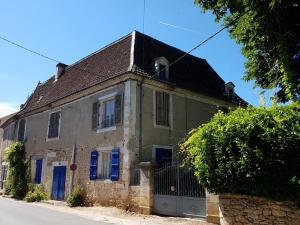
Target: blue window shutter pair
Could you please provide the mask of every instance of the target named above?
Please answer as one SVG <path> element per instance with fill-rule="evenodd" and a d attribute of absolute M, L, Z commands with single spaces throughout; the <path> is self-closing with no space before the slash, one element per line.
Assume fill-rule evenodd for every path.
<path fill-rule="evenodd" d="M 95 180 L 97 179 L 97 175 L 98 159 L 98 152 L 99 151 L 95 150 L 91 152 L 90 170 L 90 180 Z"/>
<path fill-rule="evenodd" d="M 118 148 L 116 148 L 112 150 L 111 163 L 111 180 L 113 181 L 117 181 L 119 178 L 119 173 L 120 155 L 120 149 Z M 90 172 L 90 180 L 96 180 L 97 178 L 98 157 L 98 151 L 95 150 L 91 152 Z"/>
<path fill-rule="evenodd" d="M 119 172 L 120 156 L 120 149 L 118 148 L 116 148 L 112 150 L 111 163 L 111 180 L 113 181 L 117 181 L 119 178 Z"/>

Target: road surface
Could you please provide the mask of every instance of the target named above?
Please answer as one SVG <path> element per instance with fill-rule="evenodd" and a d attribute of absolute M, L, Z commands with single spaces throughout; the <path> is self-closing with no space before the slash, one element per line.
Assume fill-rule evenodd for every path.
<path fill-rule="evenodd" d="M 20 201 L 0 197 L 0 225 L 107 225 L 111 223 L 99 222 L 87 219 L 76 215 L 58 211 L 46 208 L 36 205 Z"/>

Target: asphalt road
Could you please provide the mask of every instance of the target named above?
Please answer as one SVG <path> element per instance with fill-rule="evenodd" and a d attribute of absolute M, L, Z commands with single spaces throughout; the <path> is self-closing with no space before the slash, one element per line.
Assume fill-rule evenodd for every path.
<path fill-rule="evenodd" d="M 110 223 L 99 222 L 93 221 L 76 215 L 58 211 L 46 208 L 41 207 L 37 205 L 30 204 L 22 201 L 17 201 L 12 199 L 8 199 L 0 197 L 0 225 L 107 225 Z"/>

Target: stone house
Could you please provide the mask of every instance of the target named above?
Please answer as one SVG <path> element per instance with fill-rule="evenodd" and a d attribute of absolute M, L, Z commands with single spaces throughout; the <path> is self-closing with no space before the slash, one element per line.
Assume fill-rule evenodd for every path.
<path fill-rule="evenodd" d="M 43 83 L 39 83 L 31 96 L 22 106 L 19 112 L 3 124 L 4 131 L 13 130 L 14 138 L 25 142 L 26 154 L 31 161 L 31 178 L 33 183 L 42 184 L 53 199 L 62 200 L 66 198 L 74 186 L 84 187 L 92 200 L 103 205 L 116 205 L 124 207 L 131 207 L 144 213 L 157 212 L 170 215 L 181 215 L 206 216 L 206 200 L 205 192 L 201 197 L 204 202 L 201 209 L 196 208 L 193 212 L 194 206 L 198 204 L 199 196 L 188 196 L 196 198 L 186 199 L 181 212 L 172 206 L 183 199 L 166 200 L 161 193 L 154 193 L 155 185 L 161 181 L 153 179 L 153 168 L 160 168 L 166 165 L 176 166 L 180 159 L 178 143 L 187 135 L 190 130 L 209 120 L 215 112 L 246 103 L 234 92 L 234 86 L 231 82 L 226 84 L 222 79 L 204 59 L 188 55 L 173 65 L 172 62 L 182 56 L 184 52 L 136 31 L 125 36 L 69 66 L 59 63 L 55 75 Z M 179 187 L 171 184 L 170 189 L 174 195 Z M 192 208 L 188 213 L 184 212 L 188 207 Z M 160 210 L 165 207 L 167 211 Z M 188 184 L 183 182 L 182 186 Z"/>
<path fill-rule="evenodd" d="M 7 177 L 8 167 L 7 161 L 6 163 L 4 159 L 4 154 L 5 150 L 14 140 L 15 135 L 14 134 L 15 126 L 15 122 L 11 122 L 6 126 L 5 131 L 2 127 L 2 125 L 12 118 L 14 117 L 15 113 L 14 113 L 1 118 L 0 119 L 0 166 L 1 164 L 0 171 L 0 189 L 3 189 L 3 185 Z"/>

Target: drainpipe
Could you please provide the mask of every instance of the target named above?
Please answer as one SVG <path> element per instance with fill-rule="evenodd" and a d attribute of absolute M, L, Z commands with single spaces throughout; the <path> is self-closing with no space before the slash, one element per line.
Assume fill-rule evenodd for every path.
<path fill-rule="evenodd" d="M 69 190 L 69 194 L 71 194 L 73 190 L 74 183 L 74 179 L 75 171 L 71 170 L 70 171 L 70 181 Z M 71 164 L 75 164 L 76 156 L 76 144 L 74 143 L 72 147 L 71 163 Z"/>
<path fill-rule="evenodd" d="M 142 156 L 143 146 L 143 126 L 142 122 L 143 118 L 142 109 L 143 90 L 143 85 L 144 79 L 143 77 L 139 84 L 139 93 L 140 97 L 139 102 L 139 162 L 140 164 L 141 160 L 144 160 Z"/>

